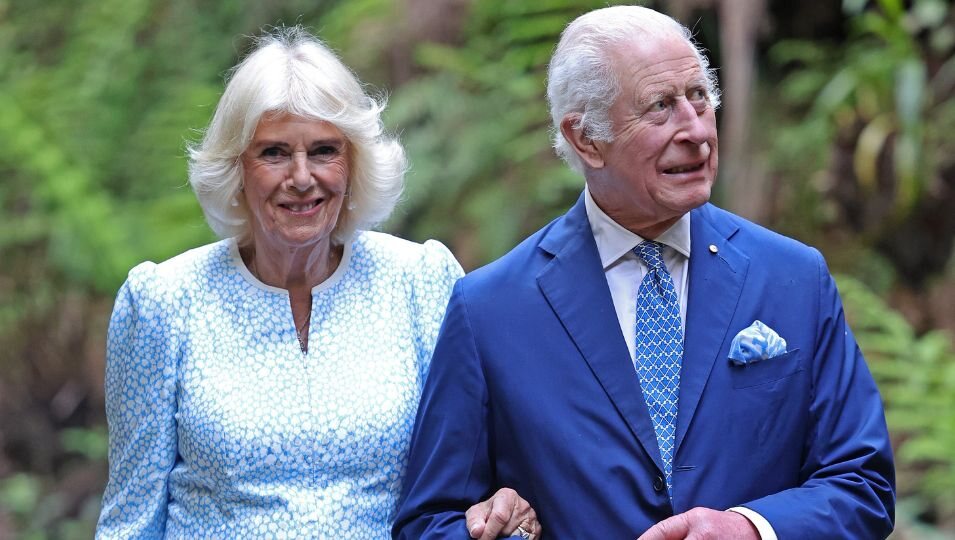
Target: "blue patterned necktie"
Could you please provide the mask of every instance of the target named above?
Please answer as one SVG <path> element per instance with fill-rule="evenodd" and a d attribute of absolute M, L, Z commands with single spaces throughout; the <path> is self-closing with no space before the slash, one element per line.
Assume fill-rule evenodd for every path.
<path fill-rule="evenodd" d="M 680 315 L 680 306 L 673 281 L 663 262 L 662 255 L 662 245 L 656 242 L 646 241 L 634 248 L 634 253 L 647 264 L 648 272 L 640 284 L 637 299 L 635 355 L 635 365 L 644 397 L 648 407 L 662 458 L 668 493 L 672 496 L 672 465 L 677 413 L 681 362 L 683 354 L 683 334 Z"/>

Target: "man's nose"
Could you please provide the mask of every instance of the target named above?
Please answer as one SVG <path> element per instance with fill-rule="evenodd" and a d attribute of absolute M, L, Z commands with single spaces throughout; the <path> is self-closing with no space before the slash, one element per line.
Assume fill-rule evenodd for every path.
<path fill-rule="evenodd" d="M 715 135 L 715 127 L 707 114 L 709 110 L 709 106 L 701 112 L 686 98 L 678 99 L 675 106 L 675 110 L 680 127 L 676 138 L 697 145 L 701 145 L 713 139 Z"/>

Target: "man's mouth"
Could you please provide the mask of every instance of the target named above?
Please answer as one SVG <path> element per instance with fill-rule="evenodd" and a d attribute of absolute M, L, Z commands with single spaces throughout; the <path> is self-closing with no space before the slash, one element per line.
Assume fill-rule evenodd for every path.
<path fill-rule="evenodd" d="M 686 165 L 665 169 L 663 172 L 667 174 L 678 174 L 690 172 L 694 172 L 700 170 L 704 166 L 704 162 L 700 162 L 694 164 Z"/>

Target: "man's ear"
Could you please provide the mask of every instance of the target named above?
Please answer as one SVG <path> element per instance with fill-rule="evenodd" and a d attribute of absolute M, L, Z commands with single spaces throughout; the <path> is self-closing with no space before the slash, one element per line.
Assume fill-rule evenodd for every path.
<path fill-rule="evenodd" d="M 575 127 L 579 122 L 580 114 L 571 114 L 564 117 L 560 124 L 560 130 L 563 136 L 573 148 L 579 157 L 590 167 L 596 169 L 602 168 L 605 163 L 603 156 L 595 141 L 586 135 L 582 127 Z"/>

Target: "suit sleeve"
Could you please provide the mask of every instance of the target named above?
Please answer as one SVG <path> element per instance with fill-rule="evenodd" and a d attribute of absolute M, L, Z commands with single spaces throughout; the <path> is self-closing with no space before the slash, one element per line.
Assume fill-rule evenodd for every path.
<path fill-rule="evenodd" d="M 851 331 L 845 321 L 842 304 L 834 282 L 820 254 L 816 253 L 819 275 L 819 292 L 816 345 L 812 362 L 811 434 L 805 444 L 800 486 L 741 505 L 757 512 L 769 521 L 780 539 L 797 538 L 885 538 L 894 529 L 895 479 L 892 453 L 880 395 Z"/>
<path fill-rule="evenodd" d="M 106 409 L 109 431 L 109 475 L 96 532 L 96 539 L 119 538 L 161 538 L 165 535 L 168 495 L 168 477 L 177 456 L 176 405 L 176 376 L 173 331 L 168 324 L 167 304 L 162 300 L 162 293 L 155 285 L 153 263 L 144 263 L 130 272 L 129 278 L 118 293 L 108 330 L 105 379 Z"/>
<path fill-rule="evenodd" d="M 463 514 L 472 505 L 488 496 L 492 488 L 492 478 L 488 447 L 487 390 L 476 347 L 461 281 L 454 287 L 432 360 L 430 372 L 425 384 L 412 438 L 409 461 L 403 492 L 392 534 L 394 539 L 470 539 Z"/>

